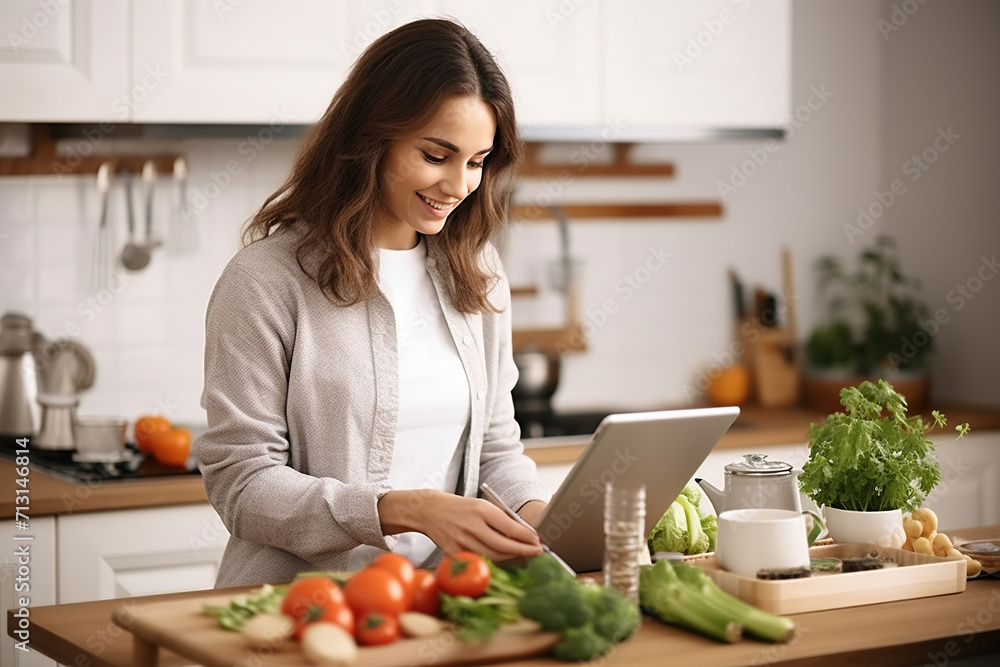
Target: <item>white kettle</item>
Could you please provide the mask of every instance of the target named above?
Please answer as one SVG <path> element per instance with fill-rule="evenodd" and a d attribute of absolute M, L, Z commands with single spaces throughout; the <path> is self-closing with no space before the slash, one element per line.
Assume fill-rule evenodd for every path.
<path fill-rule="evenodd" d="M 801 470 L 792 468 L 790 464 L 778 461 L 768 461 L 765 454 L 745 454 L 743 460 L 734 462 L 725 467 L 725 491 L 720 490 L 705 480 L 699 478 L 695 480 L 701 487 L 711 502 L 717 514 L 733 509 L 783 509 L 801 512 L 801 503 L 797 480 Z"/>

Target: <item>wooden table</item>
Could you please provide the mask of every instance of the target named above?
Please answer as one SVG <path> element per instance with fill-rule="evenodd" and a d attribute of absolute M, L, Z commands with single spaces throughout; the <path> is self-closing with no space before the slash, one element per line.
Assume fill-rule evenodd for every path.
<path fill-rule="evenodd" d="M 1000 653 L 1000 578 L 970 581 L 965 592 L 958 594 L 795 615 L 799 628 L 798 637 L 787 645 L 769 644 L 746 639 L 734 644 L 721 644 L 653 620 L 646 620 L 640 632 L 631 640 L 619 646 L 606 662 L 611 665 L 662 665 L 668 655 L 672 664 L 718 667 L 769 664 L 798 665 L 851 664 L 907 665 L 942 664 L 956 657 Z M 30 648 L 67 665 L 103 667 L 130 667 L 133 655 L 133 636 L 111 622 L 112 609 L 129 602 L 175 600 L 204 593 L 186 593 L 31 608 Z M 1000 525 L 955 531 L 966 539 L 1000 535 Z M 189 664 L 177 656 L 161 650 L 160 664 L 169 667 Z M 531 659 L 508 664 L 524 667 L 563 664 L 549 659 Z M 246 587 L 219 592 L 236 594 L 250 589 Z M 13 620 L 13 611 L 8 613 L 8 634 Z"/>

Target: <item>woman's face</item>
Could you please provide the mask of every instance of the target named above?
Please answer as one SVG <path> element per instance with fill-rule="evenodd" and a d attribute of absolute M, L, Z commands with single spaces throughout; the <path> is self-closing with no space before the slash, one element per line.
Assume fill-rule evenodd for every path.
<path fill-rule="evenodd" d="M 450 99 L 442 105 L 430 123 L 416 132 L 394 141 L 388 154 L 383 175 L 386 196 L 381 227 L 377 236 L 377 246 L 390 249 L 411 249 L 417 244 L 417 233 L 432 235 L 441 231 L 448 216 L 481 183 L 484 160 L 492 148 L 496 125 L 493 111 L 479 98 L 471 96 Z"/>

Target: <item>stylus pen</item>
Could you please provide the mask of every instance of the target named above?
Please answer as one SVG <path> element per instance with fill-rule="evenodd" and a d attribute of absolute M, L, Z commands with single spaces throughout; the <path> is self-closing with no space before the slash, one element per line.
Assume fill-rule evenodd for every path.
<path fill-rule="evenodd" d="M 482 483 L 480 488 L 485 498 L 505 512 L 508 516 L 522 525 L 534 531 L 535 529 L 515 512 L 489 487 L 487 483 Z M 559 556 L 539 539 L 543 552 L 550 554 L 559 564 L 575 577 L 578 574 Z"/>

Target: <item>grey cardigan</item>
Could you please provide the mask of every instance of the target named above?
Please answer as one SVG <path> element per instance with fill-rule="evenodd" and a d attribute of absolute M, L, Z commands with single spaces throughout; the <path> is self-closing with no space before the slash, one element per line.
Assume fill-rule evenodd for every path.
<path fill-rule="evenodd" d="M 334 305 L 299 267 L 294 254 L 300 235 L 294 228 L 283 229 L 240 250 L 226 267 L 210 298 L 206 320 L 205 385 L 202 400 L 208 419 L 208 430 L 194 442 L 194 453 L 202 468 L 207 496 L 231 534 L 216 583 L 218 587 L 288 581 L 300 570 L 347 570 L 352 549 L 365 544 L 390 550 L 396 538 L 382 534 L 376 503 L 390 488 L 387 484 L 398 412 L 397 347 L 393 309 L 383 294 L 350 307 Z M 448 263 L 433 237 L 427 237 L 428 269 L 468 378 L 472 413 L 460 445 L 465 451 L 457 493 L 474 497 L 485 480 L 515 509 L 530 500 L 548 498 L 538 481 L 533 461 L 524 455 L 510 393 L 518 375 L 511 356 L 510 290 L 492 246 L 484 256 L 502 277 L 489 296 L 501 314 L 469 315 L 456 310 L 447 295 Z"/>

